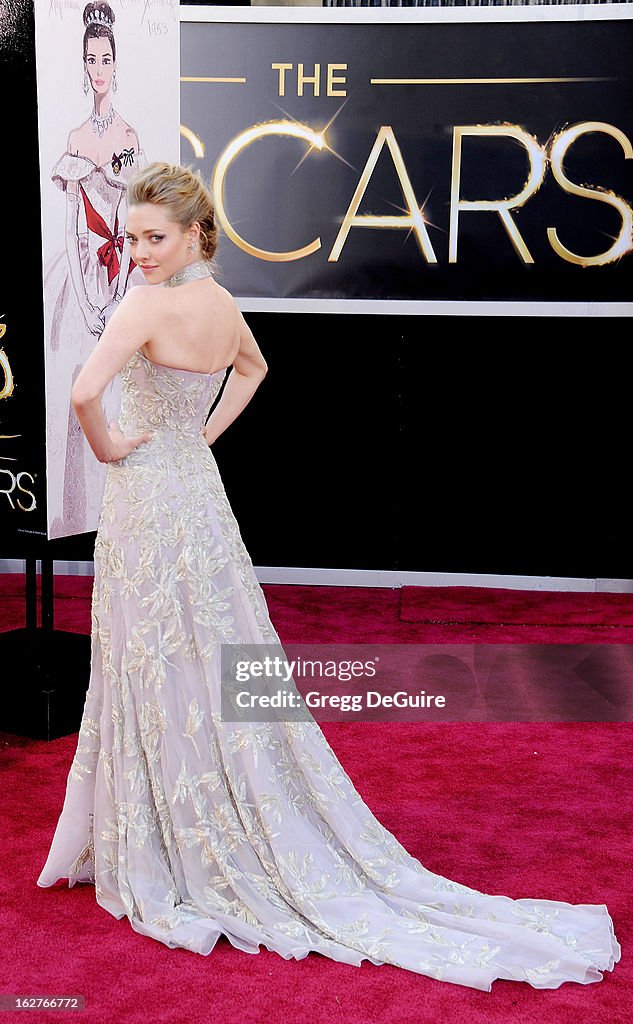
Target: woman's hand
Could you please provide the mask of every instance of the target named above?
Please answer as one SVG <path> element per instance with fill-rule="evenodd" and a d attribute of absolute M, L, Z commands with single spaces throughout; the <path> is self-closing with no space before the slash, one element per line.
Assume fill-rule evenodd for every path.
<path fill-rule="evenodd" d="M 105 319 L 102 312 L 86 299 L 86 303 L 82 310 L 88 329 L 92 334 L 99 335 L 103 332 L 105 325 Z"/>
<path fill-rule="evenodd" d="M 128 455 L 135 449 L 142 444 L 152 440 L 153 436 L 147 432 L 133 437 L 128 437 L 123 434 L 118 423 L 112 419 L 109 425 L 109 435 L 111 443 L 112 457 L 103 461 L 110 462 L 118 461 Z"/>
<path fill-rule="evenodd" d="M 101 315 L 103 319 L 105 324 L 107 324 L 112 314 L 113 314 L 121 300 L 119 296 L 115 294 L 115 295 L 105 307 L 101 311 Z"/>

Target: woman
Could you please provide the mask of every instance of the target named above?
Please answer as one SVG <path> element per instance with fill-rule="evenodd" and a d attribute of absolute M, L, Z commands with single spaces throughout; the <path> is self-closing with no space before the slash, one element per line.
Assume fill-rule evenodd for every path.
<path fill-rule="evenodd" d="M 46 272 L 44 284 L 48 309 L 47 338 L 47 429 L 50 536 L 54 538 L 95 528 L 103 489 L 103 471 L 88 448 L 69 400 L 72 383 L 129 283 L 145 283 L 130 258 L 129 245 L 124 239 L 126 185 L 131 175 L 146 163 L 136 131 L 114 110 L 111 96 L 116 90 L 116 46 L 113 32 L 114 14 L 107 2 L 88 3 L 84 10 L 83 64 L 84 92 L 92 95 L 92 113 L 82 124 L 69 132 L 66 151 L 52 169 L 52 179 L 66 194 L 65 247 Z M 118 381 L 106 388 L 104 402 L 108 415 L 116 415 L 119 399 Z"/>
<path fill-rule="evenodd" d="M 60 878 L 95 883 L 97 902 L 118 918 L 127 915 L 134 929 L 169 945 L 208 955 L 222 933 L 239 949 L 256 954 L 261 944 L 287 958 L 303 958 L 312 950 L 353 965 L 390 963 L 436 979 L 489 991 L 494 979 L 522 980 L 537 988 L 555 988 L 564 982 L 594 983 L 621 957 L 607 907 L 487 895 L 428 871 L 372 816 L 311 715 L 237 725 L 227 710 L 221 650 L 248 645 L 283 651 L 209 447 L 249 402 L 267 372 L 267 364 L 233 299 L 211 275 L 217 232 L 211 197 L 198 174 L 166 163 L 153 163 L 130 183 L 127 231 L 133 256 L 153 287 L 135 289 L 123 299 L 73 387 L 73 405 L 97 459 L 108 464 L 106 488 L 95 548 L 91 678 L 63 809 L 38 885 L 51 886 Z M 120 423 L 106 428 L 100 406 L 100 394 L 116 372 L 122 377 L 123 399 Z M 233 368 L 205 428 L 206 413 L 220 391 L 228 366 Z"/>

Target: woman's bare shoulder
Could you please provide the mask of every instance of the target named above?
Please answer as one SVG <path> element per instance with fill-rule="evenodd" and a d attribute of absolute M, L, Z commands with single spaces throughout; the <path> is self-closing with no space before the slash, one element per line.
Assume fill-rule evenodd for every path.
<path fill-rule="evenodd" d="M 123 144 L 127 146 L 134 145 L 137 151 L 140 149 L 140 145 L 138 135 L 134 128 L 122 118 L 120 114 L 116 114 L 115 125 L 117 130 L 117 134 L 122 138 Z"/>
<path fill-rule="evenodd" d="M 157 306 L 156 294 L 161 292 L 162 289 L 152 287 L 148 285 L 136 284 L 127 289 L 119 305 L 125 304 L 126 308 L 136 310 L 140 312 L 149 312 Z"/>
<path fill-rule="evenodd" d="M 67 151 L 73 154 L 77 154 L 82 152 L 85 146 L 87 139 L 86 129 L 88 125 L 87 119 L 79 126 L 70 130 L 68 136 L 67 147 Z"/>
<path fill-rule="evenodd" d="M 218 305 L 218 309 L 226 316 L 232 319 L 239 318 L 239 308 L 234 297 L 225 287 L 221 285 L 214 279 L 215 289 L 215 300 Z"/>
<path fill-rule="evenodd" d="M 231 293 L 214 278 L 214 282 L 217 293 L 223 300 L 232 305 L 236 305 L 235 300 Z"/>

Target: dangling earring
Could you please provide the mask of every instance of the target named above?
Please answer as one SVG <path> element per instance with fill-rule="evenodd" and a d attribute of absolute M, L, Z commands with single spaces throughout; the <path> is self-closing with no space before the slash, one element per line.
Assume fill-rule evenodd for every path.
<path fill-rule="evenodd" d="M 113 74 L 112 85 L 112 91 L 115 92 L 117 91 L 116 75 L 116 71 L 115 70 Z"/>
<path fill-rule="evenodd" d="M 86 71 L 84 71 L 83 90 L 86 95 L 90 92 L 90 82 L 89 77 Z"/>

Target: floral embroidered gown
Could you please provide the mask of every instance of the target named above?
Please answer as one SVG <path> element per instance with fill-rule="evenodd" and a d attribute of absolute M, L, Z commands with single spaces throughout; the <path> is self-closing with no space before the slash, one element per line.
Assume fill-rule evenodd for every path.
<path fill-rule="evenodd" d="M 118 919 L 127 915 L 134 930 L 169 945 L 208 955 L 221 934 L 240 950 L 257 954 L 260 944 L 286 958 L 304 958 L 311 950 L 358 967 L 363 960 L 396 965 L 430 978 L 489 991 L 495 978 L 527 982 L 535 988 L 556 988 L 566 980 L 586 984 L 599 981 L 621 956 L 607 906 L 488 895 L 428 871 L 382 826 L 362 800 L 315 720 L 233 723 L 220 714 L 220 646 L 235 643 L 280 645 L 261 590 L 202 429 L 227 371 L 207 374 L 161 366 L 137 351 L 121 371 L 122 397 L 120 424 L 125 433 L 151 432 L 153 438 L 119 461 L 108 465 L 95 549 L 91 677 L 62 811 L 38 885 L 47 887 L 60 880 L 94 883 L 97 902 Z"/>

